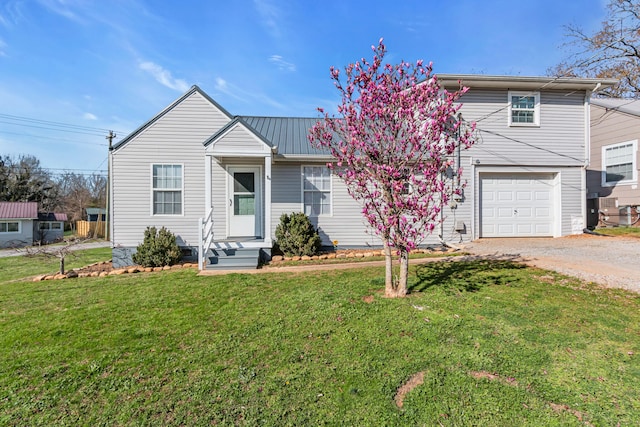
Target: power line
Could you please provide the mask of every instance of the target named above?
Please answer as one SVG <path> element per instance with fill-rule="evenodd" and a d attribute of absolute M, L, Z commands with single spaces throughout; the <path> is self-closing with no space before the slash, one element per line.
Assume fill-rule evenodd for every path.
<path fill-rule="evenodd" d="M 32 123 L 57 127 L 88 131 L 94 131 L 101 135 L 110 130 L 110 129 L 71 124 L 62 122 L 58 122 L 46 120 L 32 118 L 12 115 L 0 113 L 0 118 L 2 118 L 19 122 L 24 121 L 22 122 Z M 24 126 L 29 126 L 21 123 L 8 123 L 12 124 Z"/>
<path fill-rule="evenodd" d="M 93 143 L 89 141 L 75 140 L 75 141 L 63 138 L 48 136 L 35 135 L 26 133 L 22 133 L 0 130 L 0 133 L 4 134 L 15 135 L 48 141 L 53 140 L 59 141 L 71 144 L 86 144 L 96 146 L 106 146 L 109 144 L 103 143 Z M 101 135 L 91 135 L 94 136 L 103 136 Z"/>

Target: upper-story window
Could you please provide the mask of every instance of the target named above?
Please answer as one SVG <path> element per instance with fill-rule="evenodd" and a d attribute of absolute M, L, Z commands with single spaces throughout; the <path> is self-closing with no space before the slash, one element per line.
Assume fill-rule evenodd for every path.
<path fill-rule="evenodd" d="M 625 184 L 633 184 L 637 183 L 637 167 L 636 163 L 637 153 L 637 140 L 634 140 L 602 147 L 602 186 L 611 186 Z"/>
<path fill-rule="evenodd" d="M 539 126 L 540 106 L 540 96 L 539 92 L 521 92 L 509 91 L 508 95 L 509 99 L 509 126 Z"/>
<path fill-rule="evenodd" d="M 183 203 L 183 171 L 182 165 L 170 164 L 154 164 L 152 167 L 152 202 L 154 215 L 181 215 Z"/>
<path fill-rule="evenodd" d="M 302 170 L 303 190 L 303 201 L 304 213 L 309 216 L 331 215 L 331 171 L 325 166 L 303 166 Z"/>

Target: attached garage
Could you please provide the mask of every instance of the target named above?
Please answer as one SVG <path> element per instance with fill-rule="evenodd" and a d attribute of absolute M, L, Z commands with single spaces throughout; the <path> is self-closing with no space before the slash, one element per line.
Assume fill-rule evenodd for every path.
<path fill-rule="evenodd" d="M 550 237 L 555 235 L 556 225 L 556 192 L 557 186 L 556 174 L 552 173 L 480 173 L 480 237 Z"/>

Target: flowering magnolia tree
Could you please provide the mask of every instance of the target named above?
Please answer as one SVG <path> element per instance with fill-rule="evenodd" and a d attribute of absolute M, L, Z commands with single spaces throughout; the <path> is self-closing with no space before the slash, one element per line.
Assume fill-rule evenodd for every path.
<path fill-rule="evenodd" d="M 344 83 L 338 69 L 331 67 L 331 76 L 342 97 L 337 118 L 318 108 L 325 117 L 310 130 L 309 139 L 316 147 L 328 149 L 336 161 L 327 164 L 345 183 L 351 196 L 363 206 L 362 212 L 372 229 L 382 240 L 386 260 L 385 295 L 389 297 L 399 297 L 407 294 L 408 254 L 431 233 L 440 221 L 442 207 L 456 194 L 461 195 L 462 187 L 457 184 L 462 170 L 454 170 L 453 155 L 460 146 L 467 148 L 474 143 L 473 132 L 475 125 L 465 126 L 455 117 L 461 105 L 455 102 L 468 90 L 462 87 L 457 91 L 449 93 L 440 86 L 430 64 L 425 66 L 421 60 L 414 65 L 404 62 L 395 65 L 383 64 L 386 48 L 381 38 L 377 47 L 373 46 L 374 55 L 372 63 L 364 59 L 346 67 Z M 393 274 L 393 251 L 399 256 L 400 274 L 396 279 Z"/>

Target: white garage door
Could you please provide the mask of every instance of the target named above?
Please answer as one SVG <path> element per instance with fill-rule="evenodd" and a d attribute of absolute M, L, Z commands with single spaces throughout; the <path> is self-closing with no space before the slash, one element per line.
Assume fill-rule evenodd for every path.
<path fill-rule="evenodd" d="M 554 221 L 553 214 L 554 174 L 480 174 L 480 237 L 531 237 L 554 236 L 553 229 Z"/>

